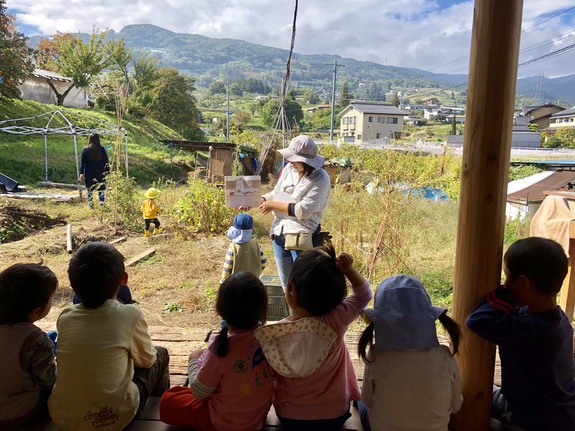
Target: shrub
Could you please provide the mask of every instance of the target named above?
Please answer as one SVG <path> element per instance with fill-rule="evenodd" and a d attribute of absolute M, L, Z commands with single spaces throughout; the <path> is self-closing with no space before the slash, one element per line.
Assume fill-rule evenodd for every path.
<path fill-rule="evenodd" d="M 232 223 L 236 210 L 226 207 L 224 191 L 214 185 L 206 184 L 202 181 L 193 179 L 184 195 L 177 204 L 174 216 L 181 225 L 177 228 L 184 234 L 196 232 L 209 233 L 225 233 Z"/>

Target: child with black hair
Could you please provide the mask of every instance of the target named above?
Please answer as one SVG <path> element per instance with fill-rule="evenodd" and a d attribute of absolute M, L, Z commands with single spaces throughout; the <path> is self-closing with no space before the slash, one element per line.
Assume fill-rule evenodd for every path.
<path fill-rule="evenodd" d="M 262 427 L 272 402 L 274 378 L 259 344 L 254 335 L 254 330 L 259 326 L 265 324 L 267 311 L 267 291 L 262 282 L 250 272 L 240 272 L 232 275 L 220 285 L 216 302 L 216 312 L 224 319 L 221 330 L 217 336 L 211 336 L 208 348 L 197 350 L 191 353 L 188 366 L 190 388 L 179 386 L 173 387 L 163 395 L 160 404 L 160 417 L 163 422 L 174 425 L 192 428 L 198 431 L 253 431 Z"/>
<path fill-rule="evenodd" d="M 48 402 L 50 413 L 53 420 L 63 431 L 74 430 L 91 430 L 104 427 L 108 430 L 121 430 L 141 412 L 149 396 L 159 396 L 169 388 L 168 353 L 164 347 L 153 347 L 146 322 L 141 311 L 133 305 L 124 305 L 115 299 L 125 273 L 124 258 L 112 245 L 102 242 L 94 242 L 85 245 L 78 250 L 71 259 L 68 271 L 71 286 L 82 302 L 65 309 L 60 315 L 57 322 L 58 338 L 58 371 L 55 385 Z"/>
<path fill-rule="evenodd" d="M 573 355 L 573 328 L 568 318 L 556 303 L 556 298 L 568 270 L 568 260 L 561 245 L 552 240 L 539 237 L 531 237 L 515 241 L 504 255 L 505 284 L 492 292 L 473 309 L 466 322 L 468 328 L 478 335 L 498 345 L 501 364 L 502 386 L 494 388 L 492 411 L 492 416 L 504 423 L 530 431 L 552 430 L 557 431 L 575 431 L 575 363 Z"/>
<path fill-rule="evenodd" d="M 344 252 L 337 257 L 332 245 L 328 244 L 322 247 L 303 251 L 294 262 L 288 278 L 285 293 L 287 303 L 293 311 L 292 315 L 276 324 L 266 326 L 256 330 L 256 335 L 270 364 L 279 375 L 274 393 L 274 407 L 284 430 L 291 431 L 338 431 L 350 416 L 350 402 L 361 398 L 356 376 L 350 356 L 344 341 L 344 335 L 351 322 L 355 320 L 373 297 L 369 282 L 354 269 L 352 256 Z M 351 284 L 353 294 L 346 298 L 347 293 L 346 277 Z"/>
<path fill-rule="evenodd" d="M 56 276 L 48 267 L 36 264 L 14 264 L 0 273 L 0 428 L 4 429 L 29 422 L 42 415 L 47 416 L 46 402 L 56 377 L 56 370 L 54 354 L 54 345 L 44 332 L 32 323 L 45 317 L 51 309 L 53 296 L 58 284 Z"/>
<path fill-rule="evenodd" d="M 462 330 L 446 313 L 446 308 L 433 306 L 424 287 L 417 278 L 402 274 L 387 278 L 376 287 L 374 309 L 364 309 L 364 318 L 371 321 L 358 342 L 358 354 L 365 364 L 362 393 L 362 400 L 358 404 L 362 424 L 365 431 L 401 431 L 408 430 L 447 431 L 451 413 L 458 412 L 462 404 L 461 383 L 457 364 L 453 356 L 457 353 Z M 436 333 L 435 319 L 440 321 L 451 337 L 453 353 L 445 346 L 440 345 Z"/>

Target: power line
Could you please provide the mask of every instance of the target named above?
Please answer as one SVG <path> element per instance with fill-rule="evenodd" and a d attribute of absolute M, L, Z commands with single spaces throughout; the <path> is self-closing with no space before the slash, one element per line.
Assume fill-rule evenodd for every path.
<path fill-rule="evenodd" d="M 565 47 L 547 54 L 522 63 L 518 65 L 518 68 L 524 67 L 551 57 L 562 54 L 571 49 L 575 48 L 575 44 L 572 44 Z"/>
<path fill-rule="evenodd" d="M 550 20 L 570 11 L 575 9 L 575 6 L 574 6 L 552 16 L 522 31 L 521 33 L 524 33 Z M 426 71 L 431 71 L 456 62 L 471 57 L 468 55 L 457 59 L 429 69 L 424 70 Z M 532 48 L 535 49 L 536 45 L 520 51 L 523 52 Z M 551 39 L 551 42 L 547 42 L 542 45 L 544 45 L 549 43 L 553 43 L 553 39 Z M 450 73 L 455 73 L 451 71 L 442 72 L 448 74 Z M 456 69 L 461 71 L 461 68 Z M 541 45 L 543 44 L 538 44 Z"/>
<path fill-rule="evenodd" d="M 574 7 L 569 8 L 564 11 L 552 16 L 545 20 L 538 23 L 533 26 L 526 29 L 521 32 L 523 33 L 529 31 L 534 28 L 541 24 L 542 24 L 550 20 L 567 12 L 571 10 L 575 9 L 575 5 Z"/>

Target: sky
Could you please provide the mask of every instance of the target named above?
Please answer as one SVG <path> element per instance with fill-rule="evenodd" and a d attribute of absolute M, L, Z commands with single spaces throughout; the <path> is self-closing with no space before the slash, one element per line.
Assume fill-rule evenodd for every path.
<path fill-rule="evenodd" d="M 342 57 L 375 62 L 380 64 L 416 68 L 436 73 L 467 74 L 468 69 L 474 1 L 446 0 L 299 0 L 294 51 L 303 54 L 336 54 Z M 295 0 L 151 0 L 6 0 L 8 12 L 15 15 L 18 29 L 28 36 L 36 35 L 47 36 L 60 32 L 92 32 L 93 27 L 118 31 L 128 24 L 151 24 L 179 33 L 192 33 L 214 38 L 230 38 L 289 50 L 294 14 Z M 519 64 L 575 44 L 575 5 L 573 0 L 524 0 Z M 544 75 L 550 78 L 575 73 L 575 48 L 534 64 L 518 67 L 518 77 Z"/>

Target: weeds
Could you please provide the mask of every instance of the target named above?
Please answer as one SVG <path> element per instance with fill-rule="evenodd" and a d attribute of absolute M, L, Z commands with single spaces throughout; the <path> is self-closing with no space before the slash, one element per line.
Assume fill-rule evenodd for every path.
<path fill-rule="evenodd" d="M 236 212 L 234 209 L 226 207 L 225 200 L 224 191 L 212 185 L 206 184 L 202 181 L 198 180 L 192 180 L 183 197 L 178 201 L 174 216 L 179 223 L 177 230 L 186 237 L 193 233 L 203 232 L 204 233 L 219 234 L 225 232 L 229 227 Z"/>

